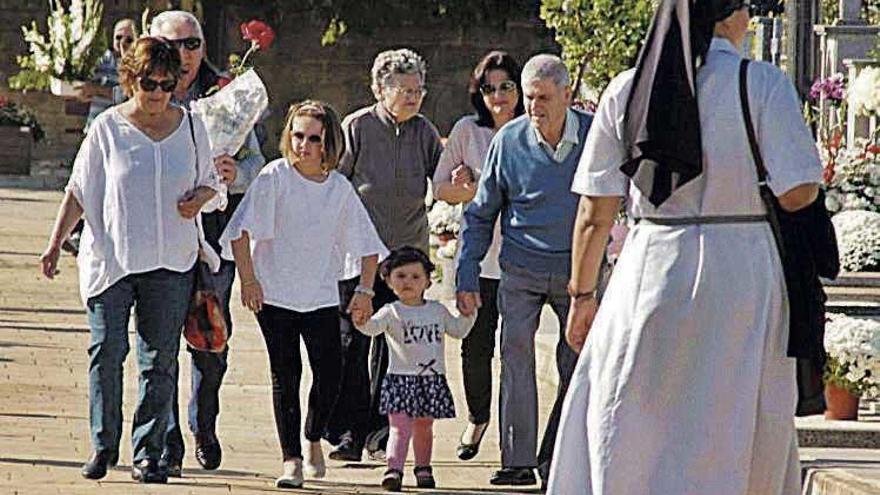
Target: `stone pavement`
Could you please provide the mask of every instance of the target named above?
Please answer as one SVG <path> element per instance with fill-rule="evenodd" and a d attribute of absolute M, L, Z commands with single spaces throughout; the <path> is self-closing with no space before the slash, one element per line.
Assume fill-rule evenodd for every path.
<path fill-rule="evenodd" d="M 79 468 L 88 455 L 87 366 L 88 329 L 78 293 L 74 258 L 63 255 L 58 279 L 48 282 L 38 275 L 37 260 L 47 238 L 61 194 L 57 192 L 0 188 L 0 343 L 0 494 L 185 493 L 203 494 L 289 492 L 276 489 L 273 482 L 280 469 L 280 451 L 273 421 L 267 357 L 254 317 L 234 302 L 235 332 L 230 351 L 230 369 L 223 389 L 219 433 L 225 450 L 222 469 L 211 472 L 201 470 L 193 458 L 191 437 L 185 437 L 189 451 L 184 462 L 184 477 L 164 486 L 134 484 L 130 478 L 130 421 L 136 389 L 136 368 L 131 358 L 126 365 L 123 447 L 119 466 L 98 483 L 82 479 Z M 463 422 L 464 403 L 457 346 L 454 341 L 447 349 L 449 379 L 461 419 L 438 421 L 435 428 L 435 470 L 439 489 L 424 492 L 438 494 L 492 494 L 537 493 L 536 489 L 519 492 L 490 486 L 487 481 L 499 462 L 497 425 L 488 430 L 481 453 L 473 461 L 461 462 L 453 454 Z M 867 449 L 802 449 L 809 495 L 857 495 L 880 494 L 880 451 Z M 344 463 L 328 461 L 328 477 L 323 480 L 306 480 L 305 488 L 293 493 L 362 494 L 382 493 L 378 483 L 385 466 L 380 462 Z M 545 421 L 555 390 L 553 355 L 556 325 L 546 313 L 538 339 L 538 368 L 541 422 Z M 182 352 L 181 400 L 185 403 L 189 395 L 189 356 Z M 406 473 L 405 491 L 414 492 L 411 472 Z M 311 379 L 306 370 L 302 391 L 306 392 Z"/>

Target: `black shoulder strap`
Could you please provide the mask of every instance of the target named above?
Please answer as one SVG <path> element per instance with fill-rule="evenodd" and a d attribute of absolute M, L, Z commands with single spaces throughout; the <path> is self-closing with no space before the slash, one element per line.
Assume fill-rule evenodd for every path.
<path fill-rule="evenodd" d="M 742 111 L 751 150 L 756 167 L 759 184 L 766 183 L 767 173 L 760 151 L 756 135 L 751 117 L 748 95 L 748 86 L 747 79 L 749 60 L 744 58 L 740 63 L 739 78 L 739 91 Z"/>
<path fill-rule="evenodd" d="M 194 132 L 194 128 L 191 113 L 187 109 L 183 109 L 186 114 L 188 121 L 189 128 L 193 145 L 194 146 L 195 160 L 196 175 L 195 184 L 198 184 L 199 167 L 198 158 L 198 148 Z"/>

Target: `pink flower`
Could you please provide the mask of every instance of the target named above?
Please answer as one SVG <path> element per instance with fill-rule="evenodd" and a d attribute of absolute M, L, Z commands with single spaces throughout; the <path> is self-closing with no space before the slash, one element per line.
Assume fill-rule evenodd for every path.
<path fill-rule="evenodd" d="M 265 50 L 269 48 L 274 40 L 275 36 L 274 30 L 266 24 L 257 20 L 252 20 L 241 24 L 240 28 L 242 36 L 245 40 L 251 41 L 254 44 L 261 50 Z"/>
<path fill-rule="evenodd" d="M 232 81 L 232 79 L 224 76 L 220 76 L 217 80 L 216 85 L 219 89 L 221 89 L 227 85 Z"/>

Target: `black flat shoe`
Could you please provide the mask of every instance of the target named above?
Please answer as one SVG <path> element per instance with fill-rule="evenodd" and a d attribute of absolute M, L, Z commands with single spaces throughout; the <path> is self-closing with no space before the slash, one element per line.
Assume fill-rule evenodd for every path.
<path fill-rule="evenodd" d="M 160 467 L 159 462 L 151 459 L 145 459 L 135 463 L 132 467 L 132 479 L 141 483 L 153 483 L 162 484 L 167 483 L 168 473 L 164 468 Z"/>
<path fill-rule="evenodd" d="M 381 485 L 384 490 L 390 492 L 400 492 L 402 488 L 402 481 L 403 473 L 397 469 L 389 468 L 384 475 Z"/>
<path fill-rule="evenodd" d="M 475 457 L 479 453 L 480 445 L 485 434 L 488 429 L 488 422 L 474 425 L 477 430 L 478 438 L 476 442 L 472 444 L 464 442 L 464 434 L 467 432 L 462 432 L 462 436 L 460 439 L 460 443 L 456 451 L 457 455 L 460 460 L 469 460 Z"/>
<path fill-rule="evenodd" d="M 413 471 L 416 479 L 417 488 L 427 488 L 432 489 L 436 487 L 436 482 L 433 476 L 432 466 L 416 466 Z"/>
<path fill-rule="evenodd" d="M 363 448 L 356 446 L 354 441 L 347 437 L 344 437 L 340 443 L 328 454 L 329 459 L 338 461 L 361 462 Z"/>
<path fill-rule="evenodd" d="M 222 450 L 219 443 L 215 442 L 216 443 L 204 444 L 197 444 L 195 451 L 195 457 L 199 464 L 206 470 L 215 470 L 220 466 L 222 458 Z"/>
<path fill-rule="evenodd" d="M 490 484 L 494 485 L 513 486 L 517 486 L 532 485 L 536 484 L 536 478 L 532 468 L 503 468 L 495 472 L 490 480 Z"/>
<path fill-rule="evenodd" d="M 163 455 L 158 462 L 158 467 L 166 473 L 167 477 L 182 478 L 182 460 L 173 459 L 167 456 Z"/>
<path fill-rule="evenodd" d="M 95 480 L 100 479 L 106 476 L 108 468 L 116 465 L 118 461 L 118 451 L 101 450 L 103 451 L 94 451 L 87 462 L 83 465 L 81 473 L 84 478 Z"/>

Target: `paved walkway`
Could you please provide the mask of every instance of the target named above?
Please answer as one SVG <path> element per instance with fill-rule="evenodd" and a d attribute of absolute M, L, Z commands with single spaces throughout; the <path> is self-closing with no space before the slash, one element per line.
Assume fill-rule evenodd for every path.
<path fill-rule="evenodd" d="M 129 358 L 126 367 L 123 447 L 119 466 L 98 483 L 84 480 L 78 471 L 89 453 L 87 395 L 87 362 L 88 328 L 78 294 L 75 261 L 70 255 L 63 255 L 57 280 L 47 281 L 38 276 L 37 259 L 44 247 L 61 194 L 56 192 L 0 189 L 0 211 L 4 220 L 0 226 L 0 493 L 43 494 L 140 493 L 260 493 L 276 491 L 273 480 L 280 472 L 280 452 L 272 412 L 268 365 L 264 345 L 253 316 L 234 303 L 235 330 L 230 353 L 230 367 L 222 393 L 222 404 L 218 430 L 224 447 L 224 461 L 219 471 L 202 471 L 192 456 L 192 437 L 185 438 L 189 451 L 184 462 L 184 478 L 163 486 L 139 486 L 130 481 L 130 422 L 136 389 L 135 361 Z M 511 489 L 499 489 L 487 484 L 492 472 L 499 467 L 498 434 L 494 427 L 487 433 L 481 453 L 471 462 L 458 461 L 454 452 L 464 419 L 438 421 L 435 431 L 435 470 L 439 488 L 431 493 L 512 493 Z M 350 464 L 328 461 L 328 477 L 320 481 L 307 480 L 302 493 L 381 493 L 378 483 L 386 466 L 379 462 Z M 460 376 L 460 362 L 455 344 L 448 346 L 448 371 L 460 418 L 465 408 Z M 182 351 L 182 402 L 189 397 L 189 356 Z M 554 384 L 541 382 L 542 405 L 551 403 Z M 541 376 L 552 377 L 552 363 L 541 363 Z M 405 489 L 414 491 L 411 471 L 406 474 Z M 301 389 L 306 392 L 311 379 L 307 372 Z M 541 410 L 542 422 L 549 409 Z"/>

